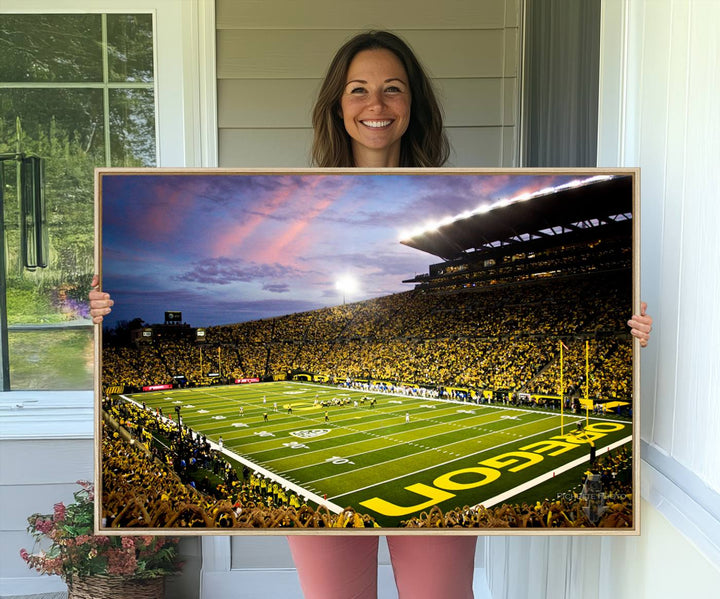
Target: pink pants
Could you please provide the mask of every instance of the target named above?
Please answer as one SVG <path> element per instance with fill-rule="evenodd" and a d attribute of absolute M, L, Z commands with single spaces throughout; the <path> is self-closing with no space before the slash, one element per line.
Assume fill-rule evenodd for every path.
<path fill-rule="evenodd" d="M 316 536 L 288 536 L 290 547 L 300 580 L 305 599 L 375 599 L 377 595 L 377 568 L 378 536 Z M 407 536 L 387 536 L 387 538 L 399 599 L 473 599 L 472 587 L 476 536 Z"/>

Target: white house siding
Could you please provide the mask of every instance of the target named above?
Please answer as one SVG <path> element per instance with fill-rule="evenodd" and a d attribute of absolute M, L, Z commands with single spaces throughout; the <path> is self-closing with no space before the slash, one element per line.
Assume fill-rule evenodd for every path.
<path fill-rule="evenodd" d="M 41 577 L 30 570 L 20 557 L 19 548 L 32 549 L 33 538 L 26 532 L 28 516 L 33 513 L 52 513 L 55 502 L 72 502 L 77 480 L 93 480 L 92 398 L 89 392 L 67 392 L 57 394 L 52 401 L 31 392 L 0 393 L 0 597 L 45 592 L 64 592 L 65 586 L 58 577 Z"/>
<path fill-rule="evenodd" d="M 361 2 L 321 0 L 300 3 L 289 0 L 274 2 L 220 0 L 216 3 L 219 165 L 229 167 L 308 167 L 311 138 L 310 114 L 320 83 L 335 50 L 357 32 L 372 29 L 391 29 L 408 41 L 435 81 L 445 111 L 445 122 L 452 149 L 451 166 L 516 166 L 519 67 L 520 63 L 520 0 L 451 1 L 442 3 L 410 0 Z"/>

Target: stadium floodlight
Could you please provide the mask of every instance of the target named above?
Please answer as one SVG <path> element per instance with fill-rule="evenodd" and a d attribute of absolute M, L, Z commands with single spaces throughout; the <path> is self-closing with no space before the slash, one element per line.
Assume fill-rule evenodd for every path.
<path fill-rule="evenodd" d="M 350 275 L 342 275 L 336 282 L 335 288 L 342 294 L 342 303 L 345 304 L 346 302 L 346 295 L 350 295 L 357 292 L 359 285 L 357 279 Z"/>
<path fill-rule="evenodd" d="M 490 211 L 492 207 L 491 206 L 490 204 L 482 204 L 478 206 L 471 212 L 471 215 L 475 215 L 484 214 Z M 502 200 L 505 201 L 507 200 Z"/>
<path fill-rule="evenodd" d="M 483 203 L 475 208 L 452 217 L 446 217 L 436 224 L 430 224 L 418 227 L 410 231 L 402 231 L 399 235 L 400 241 L 404 242 L 428 233 L 435 232 L 443 226 L 478 215 L 487 213 L 498 208 L 503 208 L 515 203 L 528 201 L 538 197 L 549 195 L 570 188 L 574 188 L 612 179 L 614 175 L 598 175 L 583 179 L 577 179 L 552 187 L 546 187 L 534 192 L 523 192 L 511 198 L 504 197 L 490 203 Z"/>

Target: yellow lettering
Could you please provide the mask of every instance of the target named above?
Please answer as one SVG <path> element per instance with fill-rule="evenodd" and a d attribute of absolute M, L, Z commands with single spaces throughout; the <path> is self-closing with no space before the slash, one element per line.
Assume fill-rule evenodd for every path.
<path fill-rule="evenodd" d="M 450 490 L 463 490 L 478 487 L 490 483 L 500 477 L 501 473 L 495 469 L 487 468 L 478 468 L 474 467 L 454 471 L 440 476 L 433 481 L 434 485 L 443 489 Z M 480 474 L 484 478 L 468 483 L 460 483 L 452 480 L 454 477 L 466 473 Z"/>
<path fill-rule="evenodd" d="M 520 450 L 529 450 L 534 451 L 537 453 L 542 453 L 549 452 L 548 455 L 552 456 L 556 456 L 573 449 L 577 449 L 577 444 L 568 443 L 560 441 L 547 440 L 534 443 L 520 448 Z M 556 449 L 556 451 L 551 452 L 552 449 Z"/>
<path fill-rule="evenodd" d="M 523 469 L 543 461 L 543 456 L 533 453 L 522 451 L 514 451 L 492 458 L 480 462 L 479 464 L 499 469 L 521 462 L 518 458 L 525 458 L 526 462 L 509 469 L 510 472 L 516 472 Z"/>
<path fill-rule="evenodd" d="M 614 432 L 625 429 L 626 425 L 617 423 L 607 422 L 597 423 L 589 424 L 585 429 L 585 431 L 601 432 L 606 434 L 612 432 Z"/>
<path fill-rule="evenodd" d="M 566 435 L 552 437 L 552 439 L 556 439 L 576 444 L 584 444 L 592 440 L 594 441 L 607 435 L 605 434 L 607 433 L 593 432 L 586 429 L 583 431 L 574 432 Z"/>
<path fill-rule="evenodd" d="M 404 488 L 407 490 L 430 499 L 428 501 L 411 506 L 400 506 L 377 497 L 361 502 L 360 505 L 386 516 L 404 516 L 436 505 L 445 500 L 453 498 L 455 495 L 442 490 L 431 487 L 422 483 L 417 483 Z"/>
<path fill-rule="evenodd" d="M 582 430 L 578 430 L 568 434 L 555 436 L 550 439 L 521 447 L 517 450 L 478 462 L 482 466 L 456 470 L 440 476 L 433 481 L 434 487 L 419 483 L 405 487 L 406 490 L 428 499 L 413 506 L 401 506 L 377 497 L 359 503 L 364 507 L 386 516 L 405 516 L 439 504 L 456 496 L 451 491 L 459 491 L 479 487 L 493 482 L 501 476 L 500 470 L 506 468 L 511 472 L 516 472 L 539 463 L 545 458 L 542 454 L 556 456 L 603 437 L 612 432 L 623 430 L 626 426 L 622 424 L 603 422 L 589 425 Z M 291 405 L 301 410 L 308 410 L 317 408 L 299 403 Z M 460 482 L 455 479 L 464 475 L 471 482 Z"/>

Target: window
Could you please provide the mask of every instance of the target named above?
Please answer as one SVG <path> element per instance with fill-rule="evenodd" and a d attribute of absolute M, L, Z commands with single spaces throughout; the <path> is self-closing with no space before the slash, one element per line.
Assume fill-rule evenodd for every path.
<path fill-rule="evenodd" d="M 7 354 L 9 362 L 9 389 L 88 389 L 92 387 L 93 360 L 93 328 L 87 312 L 87 297 L 94 268 L 94 217 L 93 168 L 100 166 L 155 166 L 157 152 L 155 114 L 154 35 L 152 14 L 5 14 L 0 21 L 0 143 L 2 179 L 7 310 Z M 26 219 L 21 219 L 18 169 L 21 156 L 39 156 L 44 162 L 44 209 L 34 219 L 44 223 L 47 240 L 47 267 L 28 268 L 20 246 Z"/>

